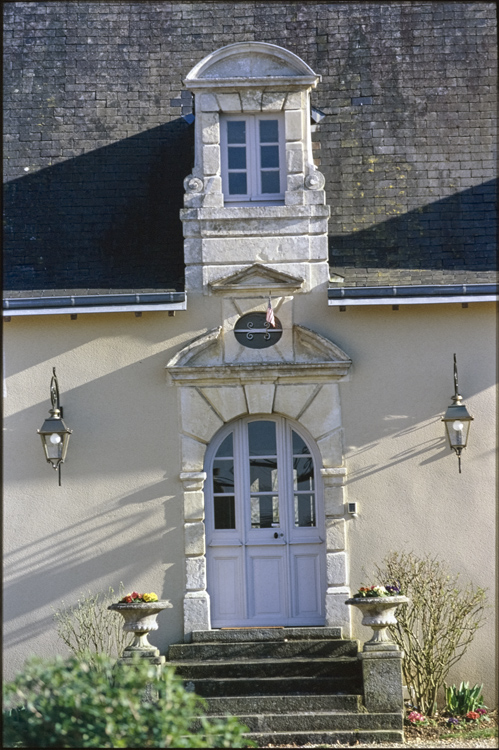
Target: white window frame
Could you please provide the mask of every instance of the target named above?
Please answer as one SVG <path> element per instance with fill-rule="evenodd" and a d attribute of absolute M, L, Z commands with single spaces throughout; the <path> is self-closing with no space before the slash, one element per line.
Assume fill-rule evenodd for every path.
<path fill-rule="evenodd" d="M 258 114 L 220 115 L 221 146 L 221 164 L 222 186 L 225 203 L 234 205 L 283 205 L 286 186 L 284 117 L 282 113 Z M 263 120 L 277 120 L 278 124 L 279 168 L 279 175 L 280 189 L 279 193 L 262 193 L 260 189 L 260 174 L 261 170 L 260 157 L 259 124 Z M 229 179 L 227 129 L 228 121 L 244 121 L 246 125 L 246 164 L 247 186 L 248 190 L 246 194 L 229 195 L 228 189 Z"/>

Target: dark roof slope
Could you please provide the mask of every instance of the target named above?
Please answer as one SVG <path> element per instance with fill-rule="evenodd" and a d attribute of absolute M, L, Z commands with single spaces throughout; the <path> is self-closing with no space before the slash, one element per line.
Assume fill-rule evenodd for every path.
<path fill-rule="evenodd" d="M 494 131 L 496 79 L 496 16 L 494 3 L 400 2 L 344 3 L 247 0 L 238 2 L 189 2 L 107 3 L 69 2 L 5 3 L 4 8 L 5 175 L 4 278 L 7 295 L 179 290 L 183 284 L 182 230 L 178 212 L 182 204 L 182 181 L 193 165 L 192 100 L 181 81 L 193 65 L 213 49 L 238 41 L 257 40 L 281 45 L 301 56 L 323 79 L 312 95 L 312 104 L 326 114 L 313 135 L 314 156 L 326 179 L 327 198 L 332 210 L 330 225 L 331 270 L 348 285 L 428 284 L 493 281 L 495 277 Z"/>

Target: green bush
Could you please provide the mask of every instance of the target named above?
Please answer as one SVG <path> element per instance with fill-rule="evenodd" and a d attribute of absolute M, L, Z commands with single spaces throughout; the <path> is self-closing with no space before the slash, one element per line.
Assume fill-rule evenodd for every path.
<path fill-rule="evenodd" d="M 243 747 L 253 745 L 241 735 L 248 730 L 234 719 L 210 721 L 202 717 L 204 701 L 193 693 L 184 689 L 181 679 L 175 676 L 172 667 L 165 666 L 159 675 L 156 667 L 137 657 L 130 666 L 115 662 L 107 655 L 88 655 L 91 659 L 72 657 L 68 659 L 43 660 L 35 657 L 26 662 L 24 670 L 11 682 L 4 685 L 3 747 L 66 747 L 70 748 L 163 747 Z M 190 731 L 196 719 L 202 725 L 198 732 Z"/>
<path fill-rule="evenodd" d="M 456 685 L 450 686 L 445 685 L 445 694 L 446 702 L 445 711 L 451 715 L 456 717 L 460 716 L 464 716 L 471 711 L 476 711 L 477 708 L 485 708 L 482 693 L 483 685 L 474 685 L 471 689 L 468 683 L 461 682 L 459 688 Z"/>
<path fill-rule="evenodd" d="M 398 624 L 389 628 L 391 637 L 405 653 L 402 668 L 406 684 L 419 711 L 426 715 L 433 715 L 437 707 L 437 693 L 443 686 L 450 669 L 463 655 L 485 620 L 486 596 L 485 590 L 469 584 L 463 588 L 459 585 L 459 575 L 451 575 L 439 558 L 427 556 L 420 558 L 412 553 L 390 553 L 376 569 L 376 577 L 382 581 L 397 581 L 400 587 L 411 600 L 409 604 L 397 609 Z"/>

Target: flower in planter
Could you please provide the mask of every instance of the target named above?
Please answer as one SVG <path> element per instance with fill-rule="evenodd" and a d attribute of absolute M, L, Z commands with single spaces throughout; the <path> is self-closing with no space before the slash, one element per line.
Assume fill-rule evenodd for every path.
<path fill-rule="evenodd" d="M 158 597 L 154 592 L 146 593 L 142 594 L 135 591 L 130 594 L 128 594 L 121 599 L 119 603 L 127 603 L 158 602 Z"/>
<path fill-rule="evenodd" d="M 398 581 L 392 584 L 382 585 L 375 585 L 368 587 L 360 587 L 359 591 L 353 595 L 353 598 L 366 598 L 377 597 L 398 596 L 403 595 Z"/>

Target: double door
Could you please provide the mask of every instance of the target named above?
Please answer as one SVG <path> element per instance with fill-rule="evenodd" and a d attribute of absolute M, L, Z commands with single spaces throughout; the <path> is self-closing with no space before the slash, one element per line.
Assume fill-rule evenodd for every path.
<path fill-rule="evenodd" d="M 283 625 L 324 625 L 325 571 L 325 541 L 322 500 L 316 469 L 317 458 L 300 428 L 281 417 L 269 419 L 246 418 L 226 428 L 213 443 L 207 453 L 208 478 L 205 487 L 208 592 L 210 596 L 212 627 Z"/>

